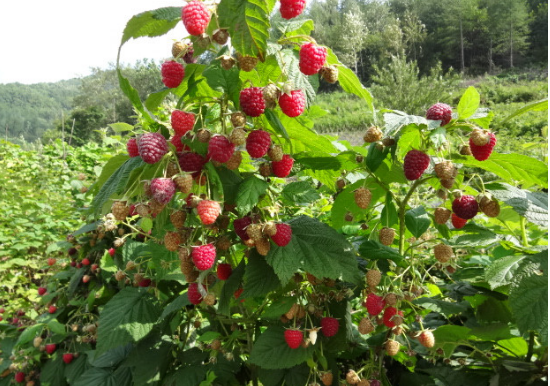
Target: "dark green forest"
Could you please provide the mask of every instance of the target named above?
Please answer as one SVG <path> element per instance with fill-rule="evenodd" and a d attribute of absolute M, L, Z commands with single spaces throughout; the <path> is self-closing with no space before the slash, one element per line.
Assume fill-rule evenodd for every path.
<path fill-rule="evenodd" d="M 312 0 L 301 18 L 312 19 L 317 27 L 313 34 L 318 43 L 332 47 L 341 60 L 356 73 L 362 82 L 383 104 L 418 114 L 433 102 L 431 95 L 447 95 L 449 104 L 460 92 L 460 88 L 469 84 L 482 82 L 489 88 L 486 106 L 492 108 L 491 103 L 523 102 L 546 96 L 548 44 L 548 1 L 542 0 Z M 43 142 L 62 137 L 76 146 L 98 138 L 95 131 L 115 122 L 135 123 L 132 107 L 120 90 L 114 64 L 106 68 L 91 68 L 91 75 L 84 78 L 29 85 L 16 83 L 0 85 L 0 127 L 4 131 L 3 135 L 13 142 L 42 140 Z M 162 89 L 159 72 L 160 61 L 143 60 L 125 68 L 124 74 L 140 93 L 143 101 L 149 93 Z M 510 85 L 516 93 L 520 87 L 532 91 L 519 101 L 502 98 Z M 321 91 L 327 93 L 339 91 L 337 86 L 321 83 Z M 367 123 L 362 121 L 351 125 L 356 129 Z M 324 131 L 334 129 L 330 125 L 324 128 L 321 122 L 319 128 Z M 275 24 L 280 17 L 277 11 L 272 17 Z M 490 94 L 497 94 L 498 100 L 491 100 Z"/>

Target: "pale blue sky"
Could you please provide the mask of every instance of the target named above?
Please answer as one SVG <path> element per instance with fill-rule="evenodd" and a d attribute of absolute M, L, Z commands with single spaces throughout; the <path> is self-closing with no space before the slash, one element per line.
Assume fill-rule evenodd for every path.
<path fill-rule="evenodd" d="M 91 67 L 107 68 L 109 62 L 115 62 L 118 48 L 125 25 L 133 15 L 150 10 L 168 6 L 183 6 L 183 0 L 96 0 L 92 2 L 76 0 L 0 0 L 0 83 L 18 82 L 28 84 L 42 82 L 50 82 L 88 75 Z M 121 60 L 125 63 L 133 64 L 137 59 L 148 58 L 160 60 L 170 56 L 173 39 L 180 39 L 187 35 L 182 23 L 163 37 L 131 40 L 123 46 Z"/>

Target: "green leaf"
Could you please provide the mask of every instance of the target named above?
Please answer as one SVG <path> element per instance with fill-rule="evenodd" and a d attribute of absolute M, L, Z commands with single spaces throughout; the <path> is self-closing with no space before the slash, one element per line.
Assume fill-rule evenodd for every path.
<path fill-rule="evenodd" d="M 272 302 L 269 306 L 265 308 L 263 313 L 262 313 L 261 317 L 265 319 L 278 319 L 284 314 L 289 311 L 292 306 L 296 301 L 293 297 L 279 297 Z"/>
<path fill-rule="evenodd" d="M 218 313 L 225 315 L 230 315 L 230 302 L 233 297 L 234 292 L 240 287 L 245 273 L 245 269 L 246 265 L 244 258 L 239 265 L 233 270 L 231 276 L 225 282 L 222 289 L 218 305 Z"/>
<path fill-rule="evenodd" d="M 410 127 L 419 129 L 425 126 L 428 130 L 432 130 L 436 129 L 440 127 L 440 121 L 428 120 L 424 117 L 412 115 L 408 115 L 402 112 L 398 111 L 394 111 L 389 113 L 384 113 L 384 119 L 386 128 L 385 133 L 388 136 L 393 136 L 397 134 L 402 128 Z M 409 149 L 404 149 L 405 153 Z"/>
<path fill-rule="evenodd" d="M 524 217 L 531 222 L 544 228 L 548 228 L 548 194 L 543 192 L 531 192 L 525 189 L 520 189 L 510 185 L 502 183 L 496 184 L 488 184 L 487 188 L 494 197 L 508 205 L 509 205 L 520 215 Z"/>
<path fill-rule="evenodd" d="M 485 228 L 478 226 L 474 224 L 468 224 L 464 227 L 460 229 L 467 234 L 461 233 L 449 240 L 449 244 L 459 247 L 474 247 L 487 246 L 495 243 L 499 241 L 501 237 L 493 232 Z"/>
<path fill-rule="evenodd" d="M 290 243 L 284 247 L 273 245 L 266 259 L 273 268 L 282 283 L 286 283 L 299 268 L 320 278 L 341 279 L 354 283 L 361 281 L 361 275 L 358 270 L 356 258 L 351 246 L 344 237 L 327 225 L 315 219 L 304 216 L 291 219 L 288 223 L 292 229 L 292 237 Z"/>
<path fill-rule="evenodd" d="M 90 192 L 97 192 L 105 183 L 111 176 L 114 173 L 128 160 L 129 160 L 129 156 L 126 154 L 120 154 L 110 158 L 101 170 L 101 173 L 97 179 L 93 186 L 90 190 Z"/>
<path fill-rule="evenodd" d="M 386 202 L 384 207 L 382 210 L 380 220 L 382 226 L 388 227 L 392 227 L 393 225 L 398 223 L 398 217 L 397 210 L 393 201 L 392 195 L 388 192 L 386 195 Z"/>
<path fill-rule="evenodd" d="M 425 297 L 414 299 L 413 304 L 419 305 L 423 308 L 449 316 L 457 314 L 466 311 L 468 307 L 467 307 L 465 303 L 453 303 L 448 301 Z"/>
<path fill-rule="evenodd" d="M 477 90 L 471 85 L 464 93 L 460 100 L 457 108 L 458 112 L 458 119 L 462 119 L 462 120 L 466 119 L 470 117 L 475 113 L 479 106 L 480 102 L 480 96 Z"/>
<path fill-rule="evenodd" d="M 453 155 L 452 158 L 457 163 L 461 163 L 466 166 L 477 167 L 495 174 L 506 182 L 513 185 L 522 184 L 523 188 L 527 188 L 536 185 L 546 188 L 548 187 L 548 166 L 544 163 L 534 158 L 518 154 L 505 154 L 493 153 L 488 160 L 482 161 L 478 161 L 470 156 Z"/>
<path fill-rule="evenodd" d="M 439 127 L 431 132 L 429 137 L 431 142 L 434 144 L 434 147 L 439 148 L 445 143 L 447 142 L 446 133 L 446 128 L 442 127 Z"/>
<path fill-rule="evenodd" d="M 211 199 L 221 202 L 225 201 L 224 191 L 224 187 L 217 170 L 211 162 L 207 162 L 204 167 L 208 173 L 209 182 L 211 191 Z"/>
<path fill-rule="evenodd" d="M 239 53 L 264 59 L 269 35 L 270 22 L 269 17 L 275 4 L 275 0 L 223 0 L 218 4 L 217 13 L 220 26 L 227 28 L 231 37 L 231 44 Z"/>
<path fill-rule="evenodd" d="M 313 188 L 309 182 L 305 181 L 296 181 L 285 185 L 281 193 L 282 199 L 293 205 L 302 206 L 310 204 L 319 199 L 320 199 L 320 194 Z"/>
<path fill-rule="evenodd" d="M 164 319 L 171 314 L 181 310 L 186 306 L 190 304 L 191 304 L 187 295 L 187 293 L 183 293 L 185 294 L 180 295 L 164 308 L 162 313 L 160 317 L 160 319 Z"/>
<path fill-rule="evenodd" d="M 176 372 L 176 386 L 196 386 L 200 384 L 202 380 L 204 380 L 206 376 L 207 370 L 206 366 L 200 365 L 195 365 L 191 366 L 184 366 Z"/>
<path fill-rule="evenodd" d="M 270 109 L 266 109 L 264 113 L 264 114 L 267 119 L 267 120 L 276 133 L 277 133 L 283 136 L 287 141 L 291 139 L 290 138 L 285 128 L 281 122 L 278 116 L 274 111 Z"/>
<path fill-rule="evenodd" d="M 318 170 L 340 170 L 341 166 L 342 166 L 340 161 L 337 157 L 321 156 L 311 156 L 310 153 L 304 153 L 296 156 L 296 161 L 307 168 Z"/>
<path fill-rule="evenodd" d="M 107 303 L 101 313 L 99 319 L 100 325 L 98 329 L 98 340 L 96 356 L 98 356 L 110 349 L 132 342 L 137 342 L 143 338 L 150 332 L 161 313 L 161 311 L 156 302 L 155 298 L 148 294 L 147 289 L 127 288 L 122 290 Z"/>
<path fill-rule="evenodd" d="M 372 240 L 365 240 L 359 247 L 359 251 L 360 255 L 366 259 L 373 260 L 391 260 L 395 262 L 400 266 L 404 260 L 397 250 L 390 247 L 384 245 L 376 241 Z"/>
<path fill-rule="evenodd" d="M 503 340 L 499 340 L 497 343 L 501 348 L 505 349 L 504 352 L 511 353 L 517 357 L 525 357 L 528 352 L 528 345 L 526 341 L 521 337 L 515 337 Z"/>
<path fill-rule="evenodd" d="M 428 215 L 423 206 L 418 207 L 410 210 L 405 213 L 405 223 L 408 230 L 412 233 L 415 238 L 420 238 L 423 233 L 430 227 L 431 221 Z"/>
<path fill-rule="evenodd" d="M 150 11 L 147 11 L 134 16 L 129 20 L 124 30 L 121 43 L 121 46 L 129 40 L 133 38 L 135 39 L 141 37 L 151 37 L 160 36 L 165 34 L 176 26 L 179 21 L 181 21 L 181 11 L 182 7 L 166 7 Z"/>
<path fill-rule="evenodd" d="M 166 371 L 169 363 L 166 359 L 171 353 L 172 344 L 166 337 L 162 337 L 159 331 L 150 335 L 145 339 L 138 343 L 130 353 L 124 365 L 129 367 L 133 367 L 133 376 L 132 381 L 134 385 L 142 385 L 153 384 L 159 381 Z"/>
<path fill-rule="evenodd" d="M 38 323 L 34 325 L 27 328 L 19 335 L 19 339 L 17 341 L 16 346 L 20 346 L 25 344 L 31 341 L 37 336 L 38 336 L 44 327 L 44 324 L 40 323 Z"/>
<path fill-rule="evenodd" d="M 167 88 L 163 89 L 163 90 L 149 94 L 147 98 L 144 103 L 145 103 L 145 107 L 150 111 L 156 111 L 159 107 L 168 94 L 170 94 L 171 90 Z"/>
<path fill-rule="evenodd" d="M 365 161 L 367 166 L 370 171 L 374 173 L 379 167 L 383 162 L 387 155 L 390 151 L 390 147 L 384 147 L 381 151 L 378 147 L 376 143 L 372 143 L 369 147 L 367 156 Z"/>
<path fill-rule="evenodd" d="M 511 310 L 520 331 L 524 333 L 530 330 L 536 331 L 540 334 L 542 342 L 546 345 L 548 342 L 548 275 L 542 276 L 533 274 L 524 276 L 510 289 L 510 294 L 509 298 Z"/>
<path fill-rule="evenodd" d="M 441 348 L 444 350 L 446 357 L 450 357 L 456 347 L 462 344 L 462 342 L 467 341 L 471 333 L 470 329 L 466 327 L 453 325 L 444 325 L 437 328 L 433 333 L 435 340 L 435 348 Z"/>
<path fill-rule="evenodd" d="M 120 386 L 128 384 L 128 381 L 121 383 L 119 381 L 115 376 L 111 369 L 104 368 L 100 368 L 92 367 L 82 374 L 74 384 L 74 386 L 93 386 L 97 385 L 108 386 Z"/>
<path fill-rule="evenodd" d="M 527 256 L 510 255 L 512 256 L 505 256 L 495 261 L 487 268 L 486 272 L 485 277 L 491 289 L 510 284 L 513 281 L 515 273 L 519 266 L 519 263 Z"/>
<path fill-rule="evenodd" d="M 87 359 L 87 355 L 81 353 L 78 358 L 74 358 L 70 364 L 65 367 L 65 376 L 69 384 L 72 385 L 77 381 L 84 372 L 88 370 L 89 366 Z"/>
<path fill-rule="evenodd" d="M 62 355 L 58 353 L 42 367 L 40 377 L 40 384 L 46 386 L 63 386 L 67 384 L 64 374 L 64 369 L 65 365 L 62 359 Z"/>
<path fill-rule="evenodd" d="M 548 100 L 547 98 L 540 101 L 532 102 L 517 110 L 504 119 L 502 122 L 503 123 L 515 117 L 530 111 L 544 111 L 548 110 Z"/>
<path fill-rule="evenodd" d="M 146 122 L 153 123 L 154 121 L 149 112 L 145 109 L 141 100 L 138 92 L 133 88 L 128 79 L 123 76 L 120 68 L 118 66 L 117 73 L 119 82 L 119 86 L 122 91 L 128 98 L 132 104 L 134 108 L 142 114 L 143 118 Z M 135 158 L 141 158 L 140 156 Z"/>
<path fill-rule="evenodd" d="M 237 195 L 239 191 L 239 187 L 243 180 L 241 176 L 234 172 L 224 167 L 222 167 L 217 169 L 218 175 L 222 183 L 224 193 L 225 201 L 226 202 L 231 204 L 235 203 Z"/>
<path fill-rule="evenodd" d="M 307 19 L 303 19 L 295 20 L 297 19 L 284 20 L 284 19 L 274 23 L 274 28 L 276 28 L 280 31 L 282 35 L 292 36 L 299 35 L 309 35 L 314 29 L 314 25 L 313 20 Z"/>
<path fill-rule="evenodd" d="M 264 331 L 255 342 L 249 360 L 250 363 L 257 365 L 265 369 L 281 369 L 290 368 L 304 362 L 312 357 L 315 346 L 311 345 L 307 348 L 300 347 L 296 349 L 291 349 L 287 344 L 284 338 L 284 328 L 277 326 L 273 326 Z"/>
<path fill-rule="evenodd" d="M 270 292 L 278 288 L 281 284 L 273 269 L 266 261 L 264 257 L 259 254 L 255 249 L 250 255 L 245 271 L 244 280 L 244 290 L 241 296 L 244 298 L 253 297 L 257 297 L 266 295 Z"/>
<path fill-rule="evenodd" d="M 258 203 L 260 198 L 266 191 L 269 185 L 266 181 L 262 180 L 255 176 L 250 176 L 243 181 L 239 186 L 236 198 L 237 210 L 242 216 L 251 211 L 254 206 Z"/>
<path fill-rule="evenodd" d="M 241 87 L 241 83 L 239 75 L 239 70 L 236 66 L 229 70 L 223 69 L 218 61 L 216 61 L 204 70 L 203 75 L 206 79 L 209 86 L 213 89 L 220 92 L 226 93 L 231 101 L 238 106 Z"/>
<path fill-rule="evenodd" d="M 132 131 L 134 128 L 134 126 L 124 122 L 116 122 L 118 123 L 113 123 L 108 125 L 117 133 L 128 131 Z"/>

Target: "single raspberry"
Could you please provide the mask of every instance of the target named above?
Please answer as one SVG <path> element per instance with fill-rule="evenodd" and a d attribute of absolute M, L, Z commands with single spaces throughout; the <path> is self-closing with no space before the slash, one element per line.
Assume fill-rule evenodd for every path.
<path fill-rule="evenodd" d="M 178 250 L 181 243 L 182 242 L 180 234 L 177 232 L 169 232 L 171 231 L 165 233 L 164 240 L 164 244 L 167 250 L 172 251 L 176 251 Z"/>
<path fill-rule="evenodd" d="M 494 134 L 490 132 L 488 132 L 489 139 L 488 143 L 482 146 L 478 146 L 473 143 L 471 136 L 469 142 L 471 152 L 475 159 L 479 161 L 483 161 L 488 159 L 491 154 L 496 143 L 496 138 Z"/>
<path fill-rule="evenodd" d="M 396 325 L 400 325 L 402 322 L 404 314 L 403 311 L 398 310 L 394 307 L 387 307 L 384 311 L 383 318 L 383 322 L 386 327 L 391 328 L 395 327 Z"/>
<path fill-rule="evenodd" d="M 249 237 L 254 240 L 259 240 L 263 238 L 262 229 L 262 225 L 260 224 L 251 224 L 246 228 L 246 232 Z"/>
<path fill-rule="evenodd" d="M 375 328 L 372 322 L 368 317 L 365 317 L 361 319 L 361 320 L 358 327 L 358 331 L 362 334 L 368 334 L 374 331 L 376 329 Z"/>
<path fill-rule="evenodd" d="M 451 246 L 444 244 L 441 243 L 435 246 L 434 247 L 434 256 L 439 262 L 444 263 L 448 262 L 451 258 L 453 254 L 453 250 Z"/>
<path fill-rule="evenodd" d="M 129 157 L 135 157 L 139 156 L 137 141 L 135 137 L 133 137 L 129 139 L 126 146 L 127 146 L 127 150 Z"/>
<path fill-rule="evenodd" d="M 188 49 L 188 47 L 192 47 L 192 43 L 187 39 L 186 39 L 182 41 L 175 41 L 172 45 L 171 53 L 174 58 L 175 59 L 179 58 L 183 56 L 187 53 Z"/>
<path fill-rule="evenodd" d="M 468 220 L 472 218 L 478 213 L 479 207 L 477 202 L 474 196 L 468 195 L 463 195 L 455 199 L 452 204 L 452 209 L 455 214 L 459 217 L 463 219 Z"/>
<path fill-rule="evenodd" d="M 272 162 L 272 166 L 273 174 L 279 178 L 283 178 L 287 177 L 290 173 L 292 169 L 294 162 L 294 160 L 290 155 L 286 154 L 283 157 L 281 161 L 276 162 Z"/>
<path fill-rule="evenodd" d="M 420 178 L 423 173 L 428 167 L 430 163 L 430 157 L 426 154 L 418 150 L 410 150 L 405 156 L 403 165 L 405 176 L 408 180 L 416 180 Z"/>
<path fill-rule="evenodd" d="M 396 356 L 400 349 L 400 343 L 392 339 L 390 339 L 385 343 L 384 347 L 386 351 L 389 356 Z"/>
<path fill-rule="evenodd" d="M 189 300 L 192 304 L 197 305 L 201 303 L 202 301 L 202 296 L 198 288 L 198 283 L 190 283 L 188 289 L 187 295 Z"/>
<path fill-rule="evenodd" d="M 353 370 L 349 370 L 346 374 L 346 382 L 351 385 L 356 385 L 360 382 L 360 378 L 357 373 Z"/>
<path fill-rule="evenodd" d="M 209 200 L 202 200 L 197 207 L 197 211 L 202 223 L 205 225 L 209 225 L 214 223 L 218 217 L 221 212 L 221 208 L 218 202 Z"/>
<path fill-rule="evenodd" d="M 258 58 L 250 56 L 242 56 L 238 53 L 237 58 L 237 59 L 239 66 L 242 71 L 249 72 L 253 70 L 256 66 L 259 60 Z"/>
<path fill-rule="evenodd" d="M 233 295 L 235 299 L 238 299 L 241 295 L 244 290 L 243 288 L 240 288 L 236 290 Z"/>
<path fill-rule="evenodd" d="M 242 145 L 246 143 L 246 132 L 241 128 L 235 128 L 231 133 L 229 137 L 230 142 L 237 146 L 238 146 Z"/>
<path fill-rule="evenodd" d="M 181 135 L 174 135 L 170 140 L 170 142 L 174 145 L 176 149 L 176 153 L 179 155 L 184 152 L 182 151 L 188 151 L 190 150 L 189 147 L 184 144 L 181 139 L 182 139 L 183 136 Z"/>
<path fill-rule="evenodd" d="M 15 374 L 14 379 L 16 383 L 21 383 L 25 381 L 25 376 L 26 376 L 24 372 L 23 372 L 20 371 Z"/>
<path fill-rule="evenodd" d="M 489 131 L 478 128 L 474 128 L 470 135 L 469 139 L 477 146 L 483 146 L 487 144 L 490 140 Z"/>
<path fill-rule="evenodd" d="M 225 163 L 226 167 L 230 170 L 234 170 L 238 169 L 242 161 L 242 153 L 239 151 L 235 151 L 229 160 Z"/>
<path fill-rule="evenodd" d="M 208 129 L 202 128 L 198 130 L 196 136 L 199 141 L 203 143 L 208 143 L 210 140 L 212 136 L 212 134 Z"/>
<path fill-rule="evenodd" d="M 47 289 L 44 287 L 39 287 L 37 291 L 38 291 L 38 295 L 42 296 L 43 295 L 47 292 Z"/>
<path fill-rule="evenodd" d="M 161 160 L 164 155 L 168 152 L 168 147 L 166 139 L 159 133 L 146 133 L 141 136 L 137 142 L 138 146 L 139 154 L 142 157 L 143 161 L 149 164 L 154 164 Z"/>
<path fill-rule="evenodd" d="M 259 174 L 264 177 L 270 177 L 272 174 L 273 176 L 273 170 L 271 164 L 268 162 L 264 162 L 266 163 L 262 163 L 259 167 Z"/>
<path fill-rule="evenodd" d="M 290 95 L 286 93 L 282 93 L 278 100 L 280 108 L 284 114 L 290 117 L 296 117 L 300 115 L 304 112 L 306 101 L 304 93 L 300 90 L 293 90 Z"/>
<path fill-rule="evenodd" d="M 216 303 L 216 297 L 214 293 L 210 293 L 210 291 L 204 298 L 203 300 L 206 305 L 211 306 L 215 305 Z"/>
<path fill-rule="evenodd" d="M 217 135 L 212 137 L 208 143 L 208 156 L 213 160 L 217 162 L 224 163 L 230 159 L 233 154 L 235 149 L 235 145 L 229 141 L 227 137 L 222 135 Z"/>
<path fill-rule="evenodd" d="M 234 128 L 241 128 L 245 126 L 246 124 L 246 116 L 241 112 L 235 112 L 231 114 L 231 118 L 230 119 L 232 124 Z M 243 144 L 244 142 L 240 143 L 234 143 L 237 145 Z"/>
<path fill-rule="evenodd" d="M 179 158 L 179 163 L 181 170 L 186 172 L 190 172 L 193 178 L 199 176 L 201 172 L 202 168 L 203 168 L 207 161 L 204 157 L 197 153 L 189 152 L 182 154 Z"/>
<path fill-rule="evenodd" d="M 320 379 L 324 386 L 331 386 L 333 382 L 333 374 L 330 372 L 325 372 L 321 374 Z"/>
<path fill-rule="evenodd" d="M 282 18 L 287 19 L 291 19 L 296 17 L 300 15 L 303 11 L 305 7 L 306 0 L 280 0 L 280 13 Z"/>
<path fill-rule="evenodd" d="M 299 64 L 300 70 L 303 74 L 308 75 L 313 75 L 319 72 L 319 71 L 323 66 L 325 62 L 327 55 L 327 49 L 323 47 L 318 46 L 313 43 L 306 43 L 301 46 L 299 54 Z"/>
<path fill-rule="evenodd" d="M 486 196 L 482 196 L 479 200 L 479 208 L 486 216 L 491 217 L 497 217 L 500 213 L 500 207 L 499 203 L 496 199 L 492 199 Z"/>
<path fill-rule="evenodd" d="M 367 271 L 366 276 L 367 283 L 369 287 L 375 287 L 379 284 L 381 280 L 381 276 L 382 276 L 380 271 L 376 269 L 371 269 Z"/>
<path fill-rule="evenodd" d="M 451 219 L 452 225 L 453 225 L 455 229 L 459 229 L 463 228 L 466 224 L 468 220 L 464 219 L 463 219 L 455 214 L 456 213 L 452 213 Z"/>
<path fill-rule="evenodd" d="M 282 160 L 284 155 L 282 148 L 280 145 L 272 145 L 268 151 L 268 155 L 273 162 L 278 162 Z"/>
<path fill-rule="evenodd" d="M 49 305 L 48 312 L 51 314 L 53 314 L 57 311 L 57 307 L 53 305 L 51 305 L 50 307 Z"/>
<path fill-rule="evenodd" d="M 326 66 L 322 67 L 319 73 L 324 80 L 328 83 L 333 84 L 337 82 L 338 80 L 339 75 L 339 71 L 337 67 L 333 65 L 328 65 L 330 66 Z"/>
<path fill-rule="evenodd" d="M 430 120 L 441 120 L 441 125 L 439 126 L 444 126 L 449 123 L 452 118 L 452 109 L 449 105 L 442 103 L 436 103 L 429 108 L 426 113 L 426 118 Z"/>
<path fill-rule="evenodd" d="M 339 323 L 338 319 L 331 317 L 325 317 L 321 319 L 321 331 L 325 337 L 331 337 L 337 334 L 339 329 Z"/>
<path fill-rule="evenodd" d="M 420 334 L 417 338 L 422 345 L 427 348 L 431 348 L 434 347 L 435 343 L 435 339 L 433 334 L 431 330 L 426 330 L 421 333 Z"/>
<path fill-rule="evenodd" d="M 381 244 L 388 246 L 392 244 L 394 240 L 395 236 L 395 230 L 392 228 L 385 227 L 380 230 L 379 235 L 379 240 Z"/>
<path fill-rule="evenodd" d="M 231 264 L 223 263 L 217 265 L 217 275 L 220 280 L 226 280 L 230 277 L 232 272 L 232 268 Z"/>
<path fill-rule="evenodd" d="M 228 29 L 217 29 L 213 32 L 212 36 L 212 40 L 216 42 L 217 44 L 221 45 L 225 45 L 227 42 L 229 38 L 229 34 L 227 30 Z"/>
<path fill-rule="evenodd" d="M 89 266 L 91 262 L 90 261 L 88 258 L 84 258 L 81 263 L 83 264 L 81 265 L 88 266 Z"/>
<path fill-rule="evenodd" d="M 450 178 L 452 179 L 440 179 L 441 186 L 447 189 L 452 189 L 453 186 L 455 182 L 455 178 Z"/>
<path fill-rule="evenodd" d="M 434 219 L 436 223 L 442 225 L 446 223 L 449 219 L 451 217 L 451 213 L 453 213 L 448 209 L 443 207 L 439 207 L 435 209 L 434 214 Z"/>
<path fill-rule="evenodd" d="M 434 171 L 439 179 L 453 179 L 456 177 L 457 173 L 457 169 L 452 162 L 453 161 L 443 161 L 434 165 Z"/>
<path fill-rule="evenodd" d="M 368 294 L 368 295 L 364 305 L 367 309 L 370 315 L 375 316 L 381 313 L 385 305 L 384 298 L 373 293 Z"/>
<path fill-rule="evenodd" d="M 238 219 L 234 220 L 233 224 L 235 232 L 243 241 L 249 240 L 250 238 L 247 233 L 246 229 L 251 223 L 252 225 L 252 219 L 247 216 L 240 219 Z"/>
<path fill-rule="evenodd" d="M 52 354 L 56 351 L 57 347 L 57 345 L 52 343 L 50 344 L 46 344 L 45 347 L 47 353 L 51 355 Z"/>
<path fill-rule="evenodd" d="M 265 101 L 263 97 L 263 92 L 262 88 L 258 87 L 252 87 L 243 89 L 240 93 L 240 102 L 241 108 L 246 115 L 253 117 L 257 117 L 264 113 L 265 107 Z"/>
<path fill-rule="evenodd" d="M 74 357 L 75 356 L 71 353 L 66 353 L 64 354 L 63 355 L 63 359 L 64 363 L 69 364 L 71 363 Z"/>
<path fill-rule="evenodd" d="M 202 271 L 210 269 L 214 264 L 216 256 L 216 250 L 214 244 L 205 244 L 200 246 L 194 247 L 192 253 L 192 258 L 193 262 L 197 268 Z"/>
<path fill-rule="evenodd" d="M 164 205 L 168 203 L 172 198 L 175 192 L 176 188 L 175 184 L 173 180 L 169 178 L 156 178 L 151 181 L 150 187 L 153 198 L 159 203 Z"/>
<path fill-rule="evenodd" d="M 364 187 L 360 187 L 354 191 L 354 199 L 358 207 L 362 209 L 367 209 L 370 203 L 372 195 L 369 189 Z"/>
<path fill-rule="evenodd" d="M 181 136 L 185 134 L 189 131 L 193 129 L 195 121 L 195 114 L 186 112 L 181 110 L 173 110 L 171 114 L 171 124 L 176 134 Z"/>
<path fill-rule="evenodd" d="M 259 158 L 264 156 L 267 152 L 271 144 L 271 138 L 268 132 L 259 129 L 251 132 L 248 136 L 246 140 L 246 149 L 252 158 Z"/>
<path fill-rule="evenodd" d="M 266 104 L 266 108 L 270 108 L 271 109 L 275 108 L 281 94 L 279 87 L 272 83 L 270 83 L 264 87 L 262 92 Z"/>
<path fill-rule="evenodd" d="M 186 212 L 182 210 L 178 210 L 170 214 L 170 220 L 176 229 L 182 229 L 186 220 L 187 216 Z"/>
<path fill-rule="evenodd" d="M 201 1 L 193 0 L 186 4 L 182 9 L 182 20 L 184 25 L 186 29 L 190 35 L 196 36 L 200 35 L 204 33 L 210 21 L 211 15 L 207 8 Z"/>
<path fill-rule="evenodd" d="M 303 333 L 301 330 L 289 329 L 284 331 L 284 337 L 287 344 L 291 349 L 295 349 L 301 346 L 301 345 L 303 341 Z"/>
<path fill-rule="evenodd" d="M 254 244 L 258 253 L 263 256 L 267 256 L 270 250 L 271 246 L 271 245 L 267 238 L 262 238 L 254 241 Z"/>
<path fill-rule="evenodd" d="M 186 194 L 191 192 L 193 184 L 193 176 L 190 174 L 182 174 L 184 175 L 179 175 L 174 178 L 174 182 L 176 186 L 179 191 Z"/>
<path fill-rule="evenodd" d="M 367 130 L 363 138 L 363 140 L 367 143 L 371 143 L 379 141 L 382 139 L 383 135 L 382 131 L 376 126 L 372 126 L 367 129 Z"/>
<path fill-rule="evenodd" d="M 223 55 L 217 59 L 221 60 L 220 61 L 221 67 L 226 70 L 230 70 L 235 65 L 236 61 L 232 56 L 227 55 Z"/>
<path fill-rule="evenodd" d="M 175 88 L 179 86 L 183 80 L 185 74 L 185 70 L 182 64 L 172 60 L 164 62 L 161 67 L 162 82 L 166 87 L 171 88 Z"/>
<path fill-rule="evenodd" d="M 111 211 L 117 221 L 123 221 L 125 220 L 129 213 L 129 208 L 126 201 L 122 201 L 116 200 L 118 201 L 114 201 L 111 207 Z"/>
<path fill-rule="evenodd" d="M 278 246 L 283 247 L 287 245 L 290 241 L 292 237 L 292 229 L 289 224 L 283 223 L 277 223 L 276 226 L 277 231 L 271 238 Z"/>

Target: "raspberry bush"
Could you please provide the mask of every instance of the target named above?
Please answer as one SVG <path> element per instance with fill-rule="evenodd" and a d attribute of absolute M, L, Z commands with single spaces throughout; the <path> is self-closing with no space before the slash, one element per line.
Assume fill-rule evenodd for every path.
<path fill-rule="evenodd" d="M 82 213 L 87 223 L 56 246 L 67 250 L 62 262 L 47 267 L 32 309 L 18 311 L 7 300 L 2 303 L 1 384 L 26 381 L 49 385 L 146 385 L 337 385 L 343 382 L 355 385 L 517 384 L 545 382 L 547 335 L 547 194 L 547 165 L 530 157 L 498 152 L 498 127 L 491 127 L 492 113 L 479 109 L 479 92 L 468 88 L 457 106 L 426 118 L 387 109 L 380 113 L 371 94 L 327 47 L 318 46 L 309 35 L 314 27 L 310 20 L 293 20 L 301 11 L 301 2 L 286 3 L 282 21 L 269 22 L 275 1 L 220 0 L 219 4 L 194 2 L 142 13 L 129 20 L 120 47 L 131 38 L 161 35 L 176 27 L 189 39 L 176 46 L 163 74 L 166 86 L 143 101 L 119 68 L 120 87 L 134 104 L 140 124 L 123 131 L 132 131 L 128 154 L 112 157 L 101 171 Z M 360 147 L 315 133 L 313 119 L 325 113 L 315 105 L 316 90 L 328 72 L 344 91 L 358 95 L 376 118 Z M 492 149 L 482 150 L 485 160 L 459 152 L 474 130 L 482 130 Z M 208 50 L 210 62 L 194 60 Z"/>

